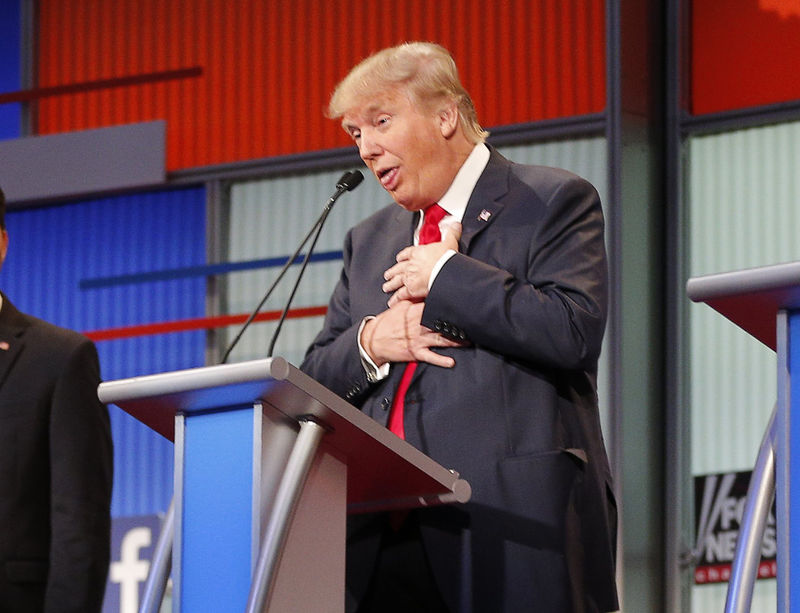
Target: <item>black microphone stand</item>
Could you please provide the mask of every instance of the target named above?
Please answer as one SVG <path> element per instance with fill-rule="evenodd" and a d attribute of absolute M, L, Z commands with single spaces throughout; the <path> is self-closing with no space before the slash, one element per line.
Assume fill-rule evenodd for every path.
<path fill-rule="evenodd" d="M 323 226 L 331 209 L 330 205 L 327 204 L 316 226 L 316 234 L 305 256 L 290 295 L 284 308 L 272 337 L 268 348 L 267 357 L 272 357 L 276 341 L 288 312 L 300 282 L 315 246 L 323 228 Z"/>
<path fill-rule="evenodd" d="M 289 300 L 291 302 L 298 285 L 320 233 L 323 225 L 334 204 L 342 194 L 353 189 L 364 179 L 361 171 L 348 171 L 342 175 L 336 185 L 336 191 L 328 199 L 319 218 L 306 235 L 296 250 L 288 259 L 276 278 L 270 286 L 255 309 L 250 315 L 226 350 L 220 363 L 225 364 L 231 352 L 270 296 L 290 266 L 297 259 L 298 255 L 316 230 L 316 235 L 309 251 L 306 255 L 300 272 Z M 278 331 L 288 311 L 289 305 L 288 303 L 280 319 Z M 272 338 L 268 357 L 271 357 L 277 333 Z"/>

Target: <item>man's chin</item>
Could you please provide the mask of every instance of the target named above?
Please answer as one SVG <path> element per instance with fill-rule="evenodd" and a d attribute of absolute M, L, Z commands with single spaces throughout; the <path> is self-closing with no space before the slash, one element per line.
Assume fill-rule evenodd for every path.
<path fill-rule="evenodd" d="M 404 198 L 399 194 L 391 192 L 390 193 L 395 202 L 404 209 L 410 212 L 416 212 L 426 208 L 426 204 L 418 202 Z"/>

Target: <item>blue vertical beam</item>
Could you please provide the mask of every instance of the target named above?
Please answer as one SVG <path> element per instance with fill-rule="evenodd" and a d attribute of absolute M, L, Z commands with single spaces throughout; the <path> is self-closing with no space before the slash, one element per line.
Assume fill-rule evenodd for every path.
<path fill-rule="evenodd" d="M 174 569 L 177 610 L 181 613 L 206 611 L 239 613 L 245 609 L 251 581 L 253 548 L 253 468 L 254 406 L 247 406 L 217 412 L 189 414 L 178 421 L 176 435 L 176 507 L 177 563 Z"/>
<path fill-rule="evenodd" d="M 21 88 L 21 11 L 20 0 L 1 0 L 0 5 L 0 93 L 16 91 Z M 0 104 L 0 140 L 18 138 L 21 134 L 21 103 L 16 103 Z"/>
<path fill-rule="evenodd" d="M 788 313 L 788 345 L 787 352 L 788 366 L 787 370 L 788 382 L 787 415 L 790 431 L 787 459 L 790 473 L 789 496 L 789 515 L 788 519 L 790 536 L 787 573 L 785 577 L 788 581 L 787 589 L 789 601 L 787 610 L 800 611 L 800 310 L 793 310 Z"/>
<path fill-rule="evenodd" d="M 778 410 L 777 415 L 778 425 L 776 441 L 776 504 L 778 552 L 777 601 L 779 613 L 800 612 L 800 521 L 800 450 L 800 379 L 800 309 L 778 312 L 777 322 Z"/>

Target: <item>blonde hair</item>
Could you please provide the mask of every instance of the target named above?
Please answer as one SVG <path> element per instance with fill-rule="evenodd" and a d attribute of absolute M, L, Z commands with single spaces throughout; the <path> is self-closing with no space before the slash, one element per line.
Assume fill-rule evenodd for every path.
<path fill-rule="evenodd" d="M 410 42 L 382 50 L 361 61 L 350 72 L 336 87 L 331 97 L 328 108 L 328 117 L 338 119 L 361 102 L 374 98 L 376 93 L 393 88 L 403 88 L 415 103 L 430 109 L 443 100 L 455 102 L 458 109 L 460 123 L 468 140 L 474 144 L 484 142 L 489 133 L 480 126 L 474 105 L 469 95 L 460 82 L 455 62 L 447 50 L 438 44 L 425 42 Z"/>

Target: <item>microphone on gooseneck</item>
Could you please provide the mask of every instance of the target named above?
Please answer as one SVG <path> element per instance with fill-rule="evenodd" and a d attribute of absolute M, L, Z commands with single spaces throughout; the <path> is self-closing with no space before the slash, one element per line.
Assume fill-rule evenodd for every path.
<path fill-rule="evenodd" d="M 276 278 L 270 286 L 255 309 L 250 315 L 224 353 L 221 363 L 225 363 L 233 349 L 239 341 L 245 331 L 255 318 L 290 266 L 297 258 L 300 252 L 316 230 L 316 233 L 312 245 L 305 257 L 304 261 L 291 295 L 279 321 L 278 327 L 271 341 L 268 357 L 271 357 L 277 334 L 281 327 L 295 293 L 301 277 L 327 217 L 338 198 L 347 191 L 353 190 L 363 179 L 363 175 L 359 170 L 345 172 L 336 183 L 336 190 L 328 199 L 320 216 L 301 242 L 294 254 L 290 256 Z"/>
<path fill-rule="evenodd" d="M 268 348 L 267 357 L 272 357 L 275 344 L 300 282 L 328 215 L 333 205 L 340 195 L 346 191 L 351 191 L 360 184 L 363 179 L 363 174 L 356 170 L 344 174 L 339 180 L 336 185 L 337 190 L 331 197 L 326 204 L 320 217 L 316 225 L 316 233 L 305 257 L 289 297 L 287 301 L 272 337 Z"/>
<path fill-rule="evenodd" d="M 343 192 L 340 190 L 351 191 L 363 181 L 363 174 L 357 170 L 345 172 L 336 184 L 337 192 L 333 195 L 329 201 L 328 207 L 332 206 L 333 204 Z"/>

